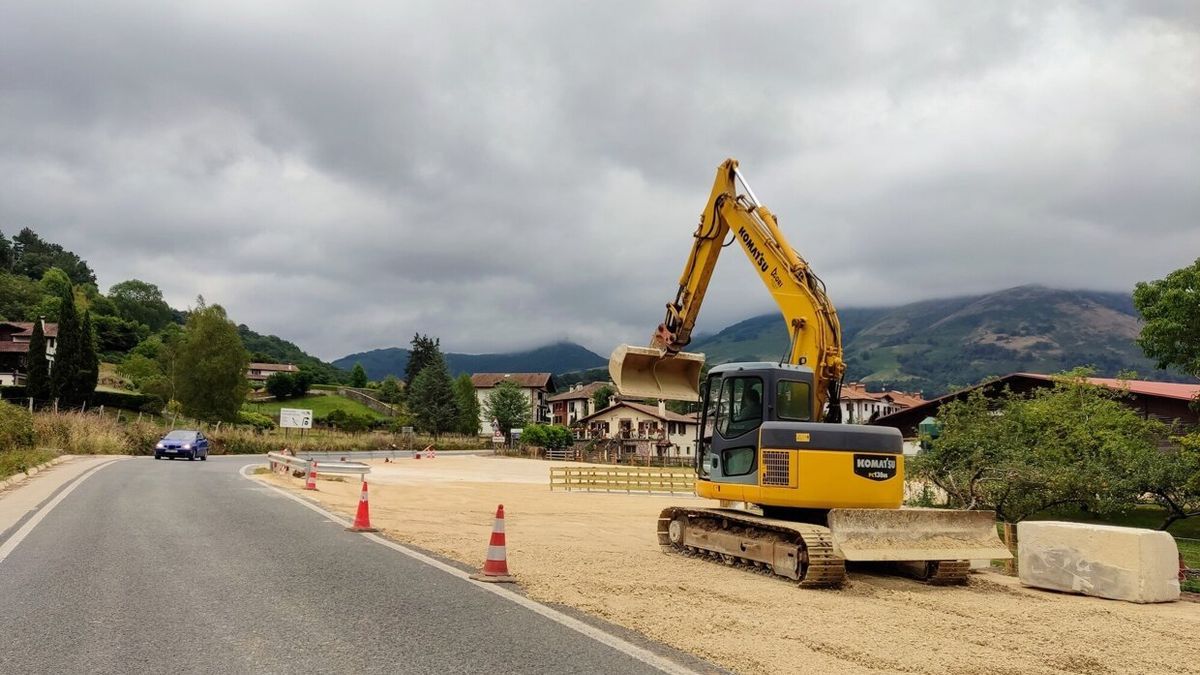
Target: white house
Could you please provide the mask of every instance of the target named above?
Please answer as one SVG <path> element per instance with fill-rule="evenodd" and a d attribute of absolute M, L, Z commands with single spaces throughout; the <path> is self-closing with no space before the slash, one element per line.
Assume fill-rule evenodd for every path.
<path fill-rule="evenodd" d="M 27 368 L 27 359 L 30 341 L 35 326 L 34 322 L 18 322 L 0 321 L 0 386 L 24 385 Z M 52 369 L 56 348 L 58 323 L 46 323 L 43 319 L 39 319 L 42 325 L 46 346 L 45 353 Z"/>
<path fill-rule="evenodd" d="M 657 407 L 645 404 L 619 400 L 613 405 L 583 418 L 578 423 L 585 428 L 588 439 L 608 440 L 621 446 L 623 453 L 655 457 L 690 457 L 695 455 L 698 423 L 696 417 L 679 414 L 666 410 L 664 403 L 660 401 Z"/>
<path fill-rule="evenodd" d="M 529 423 L 550 423 L 550 413 L 547 401 L 548 396 L 556 391 L 551 373 L 477 373 L 470 376 L 480 405 L 480 434 L 490 435 L 492 418 L 486 413 L 488 399 L 495 387 L 502 382 L 513 382 L 519 385 L 529 398 L 530 406 Z"/>
<path fill-rule="evenodd" d="M 573 384 L 568 390 L 552 395 L 546 399 L 549 404 L 552 423 L 567 426 L 574 426 L 582 419 L 598 410 L 593 399 L 596 392 L 608 386 L 614 393 L 617 389 L 611 383 L 603 382 L 594 382 L 587 384 Z"/>
<path fill-rule="evenodd" d="M 841 394 L 842 420 L 846 423 L 864 424 L 877 418 L 924 403 L 922 395 L 896 391 L 869 392 L 863 384 L 855 382 L 843 384 Z"/>

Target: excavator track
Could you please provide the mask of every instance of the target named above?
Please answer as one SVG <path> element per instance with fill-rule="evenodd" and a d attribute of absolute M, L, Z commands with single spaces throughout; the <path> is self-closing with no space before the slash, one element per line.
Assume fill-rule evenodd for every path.
<path fill-rule="evenodd" d="M 690 555 L 703 555 L 719 559 L 729 565 L 741 565 L 793 579 L 802 587 L 837 587 L 845 581 L 844 560 L 834 552 L 832 537 L 828 528 L 816 525 L 772 519 L 730 509 L 703 509 L 670 507 L 663 510 L 658 520 L 658 540 L 663 549 Z"/>

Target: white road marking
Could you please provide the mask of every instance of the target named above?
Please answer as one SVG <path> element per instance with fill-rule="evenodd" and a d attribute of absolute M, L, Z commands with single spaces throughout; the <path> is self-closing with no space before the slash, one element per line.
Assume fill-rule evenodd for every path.
<path fill-rule="evenodd" d="M 664 672 L 674 675 L 700 675 L 695 671 L 594 626 L 588 624 L 499 585 L 471 580 L 468 573 L 410 548 L 371 533 L 362 533 L 363 537 L 401 553 L 413 559 L 435 568 L 532 611 L 548 619 L 608 646 L 632 658 Z M 345 527 L 349 527 L 352 523 L 309 501 L 273 485 L 263 485 Z M 245 472 L 248 468 L 266 465 L 253 464 L 244 466 L 239 473 L 248 480 L 255 480 Z"/>
<path fill-rule="evenodd" d="M 95 467 L 73 480 L 69 485 L 43 507 L 39 509 L 30 519 L 0 546 L 0 562 L 1 564 L 31 531 L 64 499 L 82 482 L 98 471 L 124 458 L 114 458 Z"/>

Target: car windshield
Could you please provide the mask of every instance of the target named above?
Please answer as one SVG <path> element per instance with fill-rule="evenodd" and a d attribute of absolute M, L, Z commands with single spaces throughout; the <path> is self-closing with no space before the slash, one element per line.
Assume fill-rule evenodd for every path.
<path fill-rule="evenodd" d="M 168 433 L 164 438 L 164 440 L 190 440 L 194 439 L 196 432 L 192 431 L 175 430 Z"/>

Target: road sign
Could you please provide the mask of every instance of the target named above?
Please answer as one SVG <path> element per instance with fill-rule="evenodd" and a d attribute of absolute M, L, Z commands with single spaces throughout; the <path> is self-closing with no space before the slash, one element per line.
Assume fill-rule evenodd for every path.
<path fill-rule="evenodd" d="M 308 409 L 298 409 L 282 408 L 280 411 L 280 428 L 293 428 L 310 429 L 312 426 L 312 410 Z"/>

